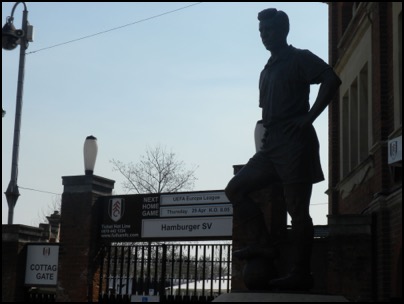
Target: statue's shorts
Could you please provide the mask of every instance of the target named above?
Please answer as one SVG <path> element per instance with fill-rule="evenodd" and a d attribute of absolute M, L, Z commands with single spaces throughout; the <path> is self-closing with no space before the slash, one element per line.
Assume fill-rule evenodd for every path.
<path fill-rule="evenodd" d="M 285 124 L 278 124 L 267 128 L 263 146 L 249 161 L 246 165 L 253 171 L 260 171 L 260 176 L 268 176 L 268 182 L 273 182 L 277 181 L 283 184 L 302 183 L 315 183 L 325 180 L 321 166 L 319 154 L 319 142 L 313 125 L 304 130 L 298 130 L 290 134 L 285 131 Z"/>

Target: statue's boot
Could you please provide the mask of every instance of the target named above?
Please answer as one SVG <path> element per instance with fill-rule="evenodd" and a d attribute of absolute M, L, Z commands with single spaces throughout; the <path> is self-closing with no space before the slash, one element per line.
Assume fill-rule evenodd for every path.
<path fill-rule="evenodd" d="M 291 291 L 308 291 L 313 287 L 314 283 L 310 270 L 310 265 L 314 233 L 313 224 L 311 218 L 306 220 L 298 221 L 292 221 L 292 230 L 294 253 L 294 267 L 290 274 L 284 277 L 272 280 L 269 283 L 270 288 L 274 290 Z"/>

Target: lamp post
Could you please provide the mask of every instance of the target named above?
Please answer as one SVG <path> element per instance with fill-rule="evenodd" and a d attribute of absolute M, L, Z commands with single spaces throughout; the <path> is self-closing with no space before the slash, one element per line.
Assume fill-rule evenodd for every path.
<path fill-rule="evenodd" d="M 16 204 L 17 200 L 20 195 L 17 184 L 18 172 L 19 143 L 20 139 L 21 114 L 22 108 L 23 87 L 24 81 L 25 54 L 28 47 L 28 42 L 32 42 L 32 27 L 28 23 L 28 12 L 25 2 L 16 2 L 12 9 L 11 16 L 7 17 L 6 23 L 2 29 L 2 48 L 6 50 L 12 50 L 16 48 L 19 43 L 20 47 L 19 65 L 18 76 L 16 101 L 16 107 L 14 131 L 11 176 L 10 182 L 5 193 L 9 207 L 8 220 L 8 224 L 13 224 L 14 208 Z M 14 12 L 18 4 L 23 4 L 24 8 L 22 22 L 22 29 L 16 30 L 13 23 L 14 17 Z"/>

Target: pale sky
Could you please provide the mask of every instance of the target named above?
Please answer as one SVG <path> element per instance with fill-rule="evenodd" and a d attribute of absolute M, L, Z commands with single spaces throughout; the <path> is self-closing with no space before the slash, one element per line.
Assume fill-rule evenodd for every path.
<path fill-rule="evenodd" d="M 62 176 L 84 175 L 83 146 L 86 136 L 93 135 L 98 139 L 98 154 L 94 174 L 116 181 L 114 194 L 126 194 L 122 189 L 123 176 L 112 170 L 111 159 L 135 163 L 148 147 L 161 145 L 172 151 L 189 166 L 197 165 L 195 191 L 224 189 L 233 174 L 233 165 L 246 163 L 255 151 L 254 128 L 262 113 L 258 105 L 258 77 L 271 54 L 262 45 L 259 34 L 257 15 L 261 10 L 272 7 L 285 11 L 290 19 L 289 43 L 298 48 L 310 50 L 328 63 L 328 6 L 320 2 L 277 2 L 179 3 L 105 2 L 101 3 L 73 2 L 26 2 L 29 13 L 28 20 L 34 27 L 35 36 L 27 51 L 25 73 L 20 144 L 18 184 L 21 193 L 14 211 L 14 224 L 37 225 L 63 191 Z M 7 112 L 2 122 L 2 223 L 7 224 L 8 206 L 4 193 L 10 181 L 19 51 L 19 47 L 12 51 L 2 50 L 2 107 Z M 327 110 L 314 123 L 320 143 L 322 165 L 327 180 L 313 186 L 311 213 L 315 224 L 326 224 L 328 211 L 326 191 L 328 186 L 328 115 Z M 5 24 L 15 2 L 2 2 L 2 24 Z M 19 4 L 14 15 L 16 29 L 21 28 L 23 5 Z M 318 87 L 312 86 L 311 103 L 315 100 Z"/>

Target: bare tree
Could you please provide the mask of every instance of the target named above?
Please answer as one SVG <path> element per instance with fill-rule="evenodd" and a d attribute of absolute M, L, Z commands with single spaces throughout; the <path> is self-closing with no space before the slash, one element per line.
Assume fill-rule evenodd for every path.
<path fill-rule="evenodd" d="M 113 170 L 121 173 L 126 178 L 123 183 L 123 187 L 127 192 L 148 193 L 177 192 L 181 190 L 192 190 L 196 178 L 194 174 L 197 168 L 195 165 L 191 169 L 187 169 L 184 162 L 177 160 L 175 153 L 166 151 L 164 147 L 157 145 L 156 147 L 146 149 L 146 155 L 140 157 L 139 162 L 135 164 L 131 162 L 127 164 L 114 159 L 110 161 L 113 165 Z"/>
<path fill-rule="evenodd" d="M 43 207 L 40 211 L 40 213 L 38 210 L 38 218 L 41 224 L 42 223 L 48 223 L 48 218 L 46 218 L 55 212 L 61 213 L 61 195 L 55 195 L 52 200 L 52 202 L 48 205 L 46 207 L 46 211 Z"/>

